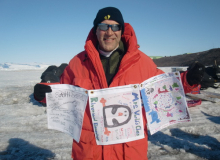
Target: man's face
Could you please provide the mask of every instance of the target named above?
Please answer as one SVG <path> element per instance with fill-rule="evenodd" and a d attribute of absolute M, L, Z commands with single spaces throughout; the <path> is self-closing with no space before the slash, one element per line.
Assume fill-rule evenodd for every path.
<path fill-rule="evenodd" d="M 109 52 L 115 49 L 119 44 L 121 37 L 121 32 L 122 32 L 121 30 L 113 32 L 110 26 L 107 31 L 100 30 L 98 26 L 96 32 L 96 33 L 98 41 L 99 41 L 99 48 L 104 51 Z M 120 24 L 115 21 L 111 20 L 105 20 L 100 23 L 110 24 L 108 25 L 118 24 Z"/>

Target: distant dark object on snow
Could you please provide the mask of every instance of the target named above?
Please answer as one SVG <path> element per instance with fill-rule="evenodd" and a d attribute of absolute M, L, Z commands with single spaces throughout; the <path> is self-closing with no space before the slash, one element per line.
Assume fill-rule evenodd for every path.
<path fill-rule="evenodd" d="M 49 66 L 42 74 L 41 77 L 41 82 L 46 83 L 55 83 L 60 81 L 60 77 L 62 74 L 64 70 L 67 66 L 69 64 L 63 63 L 58 67 L 54 65 Z"/>
<path fill-rule="evenodd" d="M 181 66 L 188 66 L 193 63 L 193 62 L 198 61 L 204 65 L 207 66 L 213 65 L 215 63 L 215 59 L 217 64 L 220 64 L 220 48 L 216 48 L 206 51 L 189 54 L 178 55 L 176 56 L 165 57 L 157 59 L 153 59 L 153 60 L 158 67 L 164 67 Z"/>

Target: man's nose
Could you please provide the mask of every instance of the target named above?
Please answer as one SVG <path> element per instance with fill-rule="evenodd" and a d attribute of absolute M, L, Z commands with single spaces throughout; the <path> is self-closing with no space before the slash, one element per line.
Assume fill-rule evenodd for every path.
<path fill-rule="evenodd" d="M 106 34 L 111 35 L 114 33 L 111 28 L 110 26 L 106 32 Z"/>

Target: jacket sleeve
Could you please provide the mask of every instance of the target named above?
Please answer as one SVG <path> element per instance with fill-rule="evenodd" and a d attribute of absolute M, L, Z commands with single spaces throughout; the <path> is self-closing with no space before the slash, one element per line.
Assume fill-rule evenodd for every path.
<path fill-rule="evenodd" d="M 63 84 L 70 84 L 74 85 L 73 82 L 73 81 L 75 77 L 75 75 L 76 75 L 82 72 L 81 67 L 82 60 L 79 58 L 79 54 L 77 55 L 71 59 L 68 65 L 65 69 L 63 73 L 60 78 L 60 83 Z"/>

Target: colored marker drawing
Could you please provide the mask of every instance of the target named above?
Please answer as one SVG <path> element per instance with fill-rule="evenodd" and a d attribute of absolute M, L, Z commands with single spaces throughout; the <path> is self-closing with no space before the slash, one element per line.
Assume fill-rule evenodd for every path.
<path fill-rule="evenodd" d="M 191 121 L 189 115 L 184 92 L 183 87 L 180 80 L 180 76 L 178 72 L 174 72 L 172 73 L 167 73 L 160 75 L 157 76 L 147 80 L 142 83 L 141 92 L 145 109 L 146 115 L 148 122 L 148 126 L 150 130 L 151 134 L 153 134 L 158 131 L 172 124 L 184 122 L 189 121 Z"/>
<path fill-rule="evenodd" d="M 123 86 L 111 88 L 97 90 L 89 91 L 89 99 L 90 109 L 96 141 L 97 145 L 105 145 L 121 143 L 127 142 L 144 138 L 144 130 L 143 125 L 141 104 L 140 97 L 140 91 L 139 87 L 132 87 L 135 85 L 129 85 L 127 86 Z"/>

